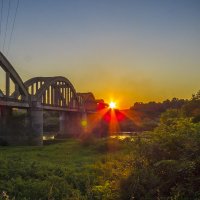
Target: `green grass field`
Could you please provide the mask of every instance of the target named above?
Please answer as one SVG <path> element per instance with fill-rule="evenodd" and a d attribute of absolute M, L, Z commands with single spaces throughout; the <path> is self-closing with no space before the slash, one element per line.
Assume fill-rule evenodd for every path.
<path fill-rule="evenodd" d="M 42 199 L 120 199 L 120 180 L 128 176 L 130 169 L 132 157 L 130 152 L 126 146 L 124 141 L 119 141 L 116 139 L 98 139 L 86 141 L 81 141 L 73 139 L 70 139 L 56 143 L 56 141 L 51 144 L 47 144 L 42 147 L 0 147 L 0 183 L 1 199 L 36 199 L 34 200 Z"/>

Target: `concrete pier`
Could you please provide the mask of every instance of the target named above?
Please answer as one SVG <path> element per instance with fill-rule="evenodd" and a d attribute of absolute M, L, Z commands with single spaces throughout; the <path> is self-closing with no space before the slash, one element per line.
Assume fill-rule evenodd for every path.
<path fill-rule="evenodd" d="M 2 123 L 0 123 L 2 131 L 0 131 L 0 136 L 4 133 L 2 132 L 6 133 L 9 126 L 8 125 L 9 118 L 12 116 L 12 108 L 2 107 L 0 109 L 0 122 Z"/>
<path fill-rule="evenodd" d="M 30 144 L 33 145 L 39 145 L 37 146 L 43 145 L 43 109 L 39 106 L 41 105 L 35 105 L 30 109 L 29 110 L 29 115 L 31 131 L 30 140 Z"/>
<path fill-rule="evenodd" d="M 12 108 L 5 107 L 1 107 L 0 110 L 0 118 L 4 121 L 5 121 L 10 117 L 12 116 Z"/>

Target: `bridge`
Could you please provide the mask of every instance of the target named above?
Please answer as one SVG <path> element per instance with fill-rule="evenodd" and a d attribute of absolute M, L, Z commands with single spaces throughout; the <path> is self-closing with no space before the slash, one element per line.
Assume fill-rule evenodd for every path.
<path fill-rule="evenodd" d="M 25 109 L 28 113 L 27 115 L 30 122 L 31 133 L 34 137 L 32 139 L 32 143 L 35 145 L 42 145 L 43 141 L 42 137 L 43 135 L 43 111 L 58 111 L 60 114 L 60 134 L 76 134 L 84 131 L 84 127 L 81 126 L 81 120 L 87 120 L 87 115 L 90 113 L 96 112 L 96 107 L 97 101 L 92 93 L 77 93 L 72 83 L 66 78 L 61 76 L 51 77 L 35 77 L 23 82 L 21 78 L 14 68 L 5 56 L 0 52 L 0 66 L 5 73 L 5 90 L 0 90 L 0 120 L 6 122 L 6 118 L 11 115 L 13 109 Z"/>

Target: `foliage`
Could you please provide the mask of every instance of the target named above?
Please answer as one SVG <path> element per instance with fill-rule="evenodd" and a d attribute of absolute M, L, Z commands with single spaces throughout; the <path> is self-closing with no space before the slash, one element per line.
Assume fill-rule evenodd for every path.
<path fill-rule="evenodd" d="M 122 194 L 121 198 L 124 199 L 167 199 L 200 199 L 200 161 L 199 157 L 200 149 L 200 123 L 193 123 L 191 118 L 185 118 L 180 110 L 169 110 L 161 116 L 160 124 L 151 134 L 152 136 L 150 140 L 141 140 L 134 143 L 134 150 L 136 158 L 133 163 L 133 167 L 131 175 L 127 179 L 122 181 L 122 187 L 121 185 Z"/>
<path fill-rule="evenodd" d="M 182 111 L 186 117 L 191 117 L 193 118 L 193 122 L 197 123 L 200 122 L 200 91 L 197 92 L 197 93 L 193 95 L 191 100 L 189 101 L 183 106 Z"/>

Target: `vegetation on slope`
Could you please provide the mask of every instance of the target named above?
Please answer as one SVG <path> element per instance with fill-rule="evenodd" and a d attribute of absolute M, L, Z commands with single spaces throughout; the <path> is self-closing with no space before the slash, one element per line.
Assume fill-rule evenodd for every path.
<path fill-rule="evenodd" d="M 200 123 L 193 123 L 191 119 L 179 116 L 179 112 L 176 110 L 170 110 L 162 115 L 160 124 L 151 135 L 151 139 L 147 140 L 140 140 L 139 142 L 135 143 L 133 149 L 135 157 L 133 164 L 132 172 L 128 179 L 122 180 L 122 190 L 121 199 L 157 199 L 200 199 L 200 156 L 199 158 L 200 150 Z"/>

